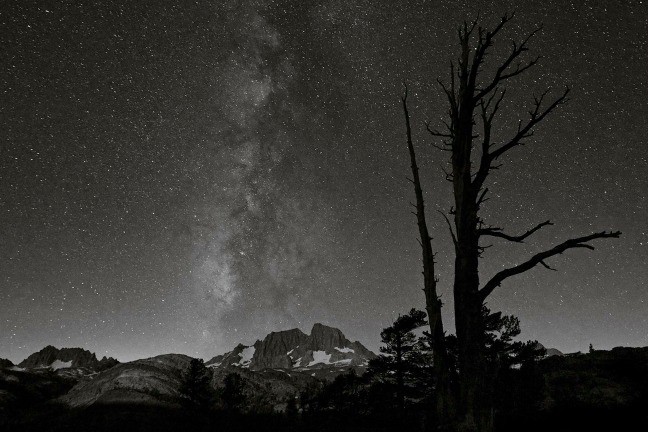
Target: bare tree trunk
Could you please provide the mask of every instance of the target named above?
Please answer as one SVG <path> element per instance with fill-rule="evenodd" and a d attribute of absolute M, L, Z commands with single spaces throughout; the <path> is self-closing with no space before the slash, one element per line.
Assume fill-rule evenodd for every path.
<path fill-rule="evenodd" d="M 467 430 L 479 430 L 480 373 L 483 369 L 481 310 L 482 303 L 478 297 L 479 283 L 478 265 L 479 261 L 479 246 L 477 233 L 477 210 L 472 186 L 470 153 L 472 144 L 471 139 L 473 133 L 472 120 L 473 112 L 462 102 L 462 109 L 456 122 L 456 143 L 453 144 L 457 150 L 453 154 L 452 159 L 453 171 L 452 176 L 455 201 L 454 222 L 456 232 L 454 288 L 455 308 L 455 320 L 458 344 L 459 390 L 459 414 L 461 428 Z M 463 82 L 459 94 L 466 99 L 471 97 L 470 89 Z"/>
<path fill-rule="evenodd" d="M 409 113 L 407 106 L 407 86 L 402 101 L 406 124 L 407 141 L 411 164 L 412 179 L 410 180 L 414 186 L 416 199 L 415 214 L 419 231 L 419 240 L 422 250 L 424 285 L 423 289 L 426 303 L 426 309 L 430 331 L 430 342 L 433 355 L 433 366 L 435 381 L 435 412 L 434 419 L 440 429 L 452 421 L 453 413 L 453 396 L 442 317 L 442 304 L 437 292 L 437 279 L 435 273 L 435 265 L 434 254 L 426 221 L 424 200 L 412 137 Z"/>

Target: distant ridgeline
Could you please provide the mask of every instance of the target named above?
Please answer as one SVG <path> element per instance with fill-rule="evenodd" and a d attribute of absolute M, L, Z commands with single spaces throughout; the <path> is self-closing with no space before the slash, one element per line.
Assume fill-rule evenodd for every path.
<path fill-rule="evenodd" d="M 11 361 L 0 359 L 0 409 L 28 393 L 32 401 L 40 402 L 53 399 L 71 407 L 86 407 L 99 404 L 138 404 L 168 406 L 180 406 L 183 402 L 182 384 L 193 359 L 182 354 L 166 354 L 125 363 L 106 357 L 98 360 L 95 354 L 80 348 L 57 348 L 48 346 L 15 366 Z M 233 372 L 239 373 L 244 381 L 245 393 L 270 402 L 281 401 L 307 388 L 333 379 L 352 370 L 361 374 L 376 355 L 358 342 L 350 342 L 339 329 L 315 323 L 309 336 L 298 329 L 271 333 L 251 346 L 239 345 L 232 351 L 215 357 L 206 363 L 213 389 L 221 387 L 227 376 Z M 1 386 L 3 382 L 12 383 L 5 389 Z M 43 392 L 44 387 L 57 390 Z"/>

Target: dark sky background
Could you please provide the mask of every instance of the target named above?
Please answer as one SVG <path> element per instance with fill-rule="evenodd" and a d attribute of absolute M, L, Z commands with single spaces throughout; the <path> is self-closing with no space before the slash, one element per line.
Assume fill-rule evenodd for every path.
<path fill-rule="evenodd" d="M 544 30 L 530 45 L 544 59 L 531 72 L 510 82 L 506 106 L 499 119 L 497 137 L 508 137 L 536 94 L 551 86 L 557 94 L 566 83 L 573 87 L 572 101 L 540 126 L 533 142 L 512 152 L 489 185 L 494 194 L 484 210 L 488 221 L 516 234 L 548 218 L 555 222 L 524 245 L 497 243 L 487 251 L 481 270 L 482 279 L 568 237 L 609 229 L 622 230 L 622 239 L 599 241 L 594 252 L 575 250 L 550 260 L 557 273 L 540 268 L 508 281 L 493 295 L 489 306 L 520 317 L 524 337 L 566 351 L 648 344 L 648 2 L 636 1 L 348 1 L 37 1 L 2 1 L 0 22 L 0 355 L 16 362 L 46 345 L 83 347 L 124 361 L 173 351 L 207 358 L 276 330 L 299 327 L 308 332 L 315 321 L 339 327 L 350 338 L 377 350 L 380 329 L 411 307 L 424 308 L 416 225 L 407 203 L 413 199 L 399 98 L 404 77 L 410 81 L 412 115 L 436 249 L 447 324 L 451 321 L 452 246 L 437 209 L 450 209 L 450 188 L 441 171 L 448 157 L 431 147 L 423 121 L 440 122 L 446 109 L 435 78 L 447 78 L 449 61 L 457 54 L 456 25 L 480 11 L 487 26 L 517 5 L 517 15 L 494 49 L 491 65 L 510 48 L 510 41 L 544 22 Z"/>

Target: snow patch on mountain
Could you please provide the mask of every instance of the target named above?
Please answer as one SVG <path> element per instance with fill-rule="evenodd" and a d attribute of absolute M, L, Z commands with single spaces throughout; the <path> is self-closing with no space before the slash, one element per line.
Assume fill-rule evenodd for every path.
<path fill-rule="evenodd" d="M 254 346 L 250 346 L 243 349 L 241 353 L 239 354 L 241 358 L 238 364 L 238 365 L 243 366 L 249 366 L 252 360 L 253 356 L 255 352 L 255 348 Z"/>
<path fill-rule="evenodd" d="M 355 352 L 352 348 L 346 347 L 341 348 L 339 347 L 334 347 L 334 349 L 340 352 L 345 353 L 355 353 Z"/>
<path fill-rule="evenodd" d="M 318 364 L 322 363 L 323 364 L 331 364 L 330 360 L 331 358 L 331 354 L 328 354 L 324 351 L 314 351 L 313 354 L 313 359 L 308 365 L 309 367 Z"/>
<path fill-rule="evenodd" d="M 66 362 L 59 360 L 55 360 L 54 362 L 49 365 L 49 367 L 53 370 L 55 370 L 72 367 L 72 360 Z"/>

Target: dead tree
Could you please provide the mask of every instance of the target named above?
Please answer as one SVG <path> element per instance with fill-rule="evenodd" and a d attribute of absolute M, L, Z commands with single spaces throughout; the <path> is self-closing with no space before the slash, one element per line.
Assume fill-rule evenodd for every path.
<path fill-rule="evenodd" d="M 402 105 L 405 117 L 406 126 L 407 142 L 410 157 L 412 178 L 408 180 L 414 185 L 416 204 L 411 204 L 415 209 L 415 214 L 419 231 L 419 241 L 422 251 L 423 275 L 424 283 L 423 290 L 425 298 L 430 330 L 430 346 L 433 357 L 433 366 L 435 381 L 435 423 L 440 424 L 446 424 L 453 415 L 453 402 L 448 362 L 442 316 L 442 303 L 438 295 L 437 288 L 438 279 L 435 273 L 435 259 L 432 247 L 432 240 L 427 227 L 423 194 L 412 136 L 410 120 L 407 104 L 407 87 L 405 87 L 405 93 L 402 99 Z"/>
<path fill-rule="evenodd" d="M 489 79 L 482 80 L 482 67 L 496 37 L 512 18 L 512 14 L 505 15 L 493 29 L 487 30 L 478 25 L 478 19 L 471 23 L 466 23 L 459 29 L 460 55 L 458 62 L 450 62 L 450 84 L 439 83 L 446 96 L 449 107 L 445 129 L 441 131 L 426 127 L 432 137 L 442 139 L 441 149 L 449 152 L 452 169 L 445 176 L 453 185 L 454 204 L 450 212 L 453 223 L 446 217 L 454 245 L 455 257 L 453 292 L 457 346 L 458 376 L 456 386 L 456 406 L 451 421 L 454 429 L 470 431 L 490 431 L 493 427 L 493 406 L 487 386 L 484 358 L 484 327 L 481 311 L 487 297 L 508 278 L 525 272 L 538 265 L 551 269 L 546 260 L 569 249 L 580 248 L 593 249 L 590 242 L 595 239 L 620 237 L 620 232 L 599 232 L 568 240 L 513 267 L 500 271 L 482 286 L 479 277 L 479 262 L 485 248 L 479 241 L 486 237 L 494 237 L 513 242 L 521 242 L 552 222 L 542 222 L 521 235 L 510 235 L 498 227 L 486 225 L 479 212 L 487 197 L 488 189 L 485 185 L 490 173 L 500 167 L 499 162 L 511 151 L 522 145 L 533 135 L 535 127 L 551 113 L 567 101 L 569 88 L 553 100 L 547 101 L 548 91 L 535 98 L 527 121 L 521 121 L 512 137 L 501 142 L 491 140 L 493 122 L 506 93 L 503 86 L 509 81 L 536 65 L 540 57 L 525 61 L 521 58 L 528 50 L 528 43 L 542 28 L 535 28 L 520 42 L 513 42 L 509 53 L 501 62 Z M 423 199 L 412 140 L 406 101 L 404 96 L 403 107 L 406 119 L 408 145 L 412 164 L 413 182 L 417 199 L 416 212 L 423 255 L 425 297 L 431 325 L 434 321 L 433 335 L 442 328 L 441 305 L 438 299 L 431 242 L 425 222 Z M 444 365 L 445 350 L 440 338 L 435 338 L 435 347 L 439 354 L 439 364 Z"/>

